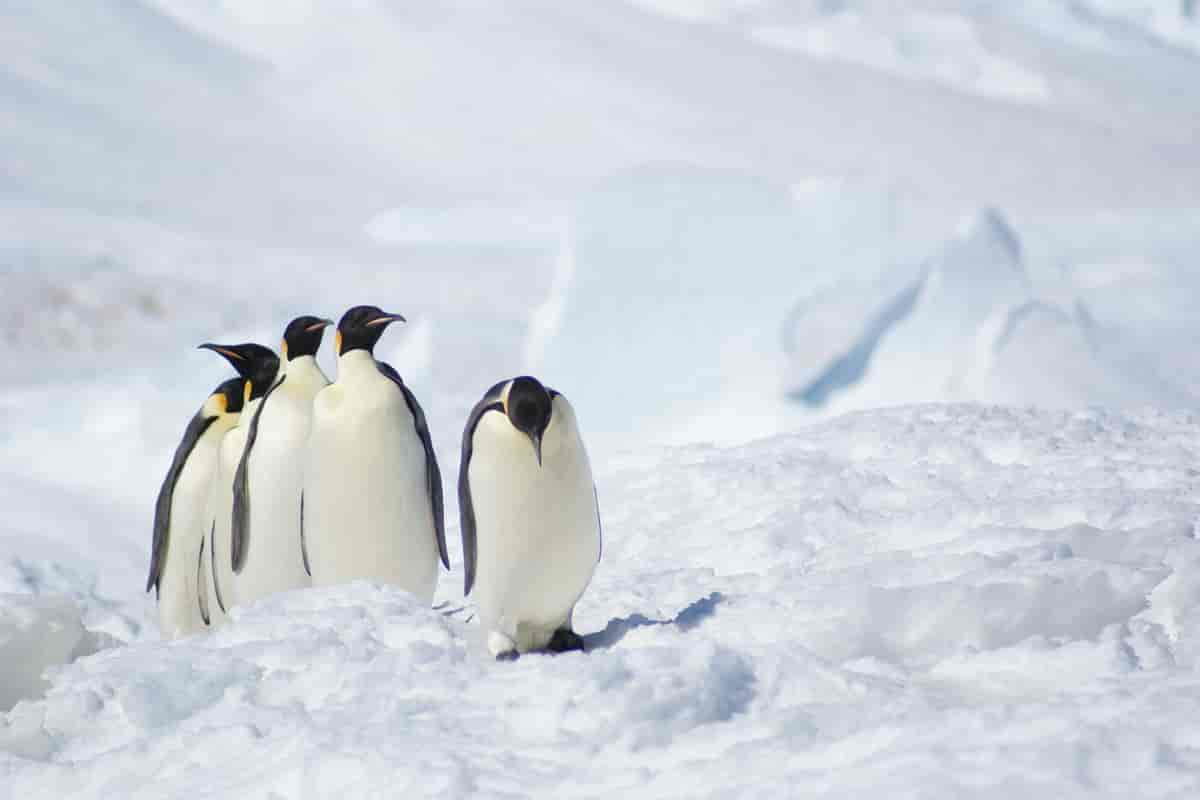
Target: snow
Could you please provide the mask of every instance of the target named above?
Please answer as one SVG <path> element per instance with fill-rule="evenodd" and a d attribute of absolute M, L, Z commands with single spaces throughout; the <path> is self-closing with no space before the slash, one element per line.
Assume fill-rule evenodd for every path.
<path fill-rule="evenodd" d="M 40 697 L 48 686 L 42 676 L 46 669 L 96 652 L 107 641 L 103 636 L 86 630 L 82 623 L 80 610 L 69 598 L 59 597 L 37 598 L 22 594 L 2 594 L 0 598 L 0 663 L 5 664 L 4 683 L 0 687 L 0 710 L 9 710 L 21 699 Z"/>
<path fill-rule="evenodd" d="M 11 796 L 36 796 L 46 785 L 74 797 L 139 796 L 183 797 L 199 790 L 247 797 L 348 794 L 591 796 L 636 790 L 637 796 L 787 796 L 801 785 L 811 796 L 998 796 L 1020 789 L 1038 795 L 1176 797 L 1197 789 L 1199 564 L 1200 421 L 1188 414 L 1018 411 L 998 407 L 941 405 L 866 412 L 736 447 L 648 448 L 611 464 L 598 481 L 606 534 L 604 559 L 576 615 L 591 652 L 491 662 L 459 601 L 460 567 L 441 581 L 439 608 L 426 609 L 398 590 L 364 583 L 282 594 L 236 613 L 233 625 L 172 643 L 144 637 L 56 670 L 46 698 L 19 703 L 0 723 L 5 785 Z"/>
<path fill-rule="evenodd" d="M 0 324 L 0 722 L 0 797 L 584 796 L 689 797 L 1194 797 L 1200 789 L 1197 550 L 1200 238 L 1196 14 L 1174 1 L 609 0 L 564 8 L 553 0 L 426 5 L 155 1 L 71 10 L 32 1 L 10 5 L 0 26 Z M 446 480 L 453 479 L 463 419 L 482 391 L 499 378 L 532 371 L 573 400 L 592 456 L 604 525 L 604 557 L 575 617 L 590 652 L 491 662 L 462 591 L 453 491 L 447 492 L 452 564 L 430 610 L 391 588 L 362 584 L 281 595 L 236 612 L 234 625 L 173 643 L 160 640 L 145 582 L 154 496 L 186 420 L 227 368 L 194 346 L 207 340 L 276 342 L 287 319 L 369 302 L 407 316 L 379 345 L 424 404 Z"/>
<path fill-rule="evenodd" d="M 882 21 L 852 10 L 843 9 L 798 26 L 764 25 L 750 29 L 750 37 L 770 46 L 803 52 L 817 59 L 843 59 L 872 68 L 936 82 L 964 91 L 1018 102 L 1041 103 L 1050 101 L 1050 92 L 1043 78 L 1018 64 L 992 55 L 980 41 L 972 23 L 955 16 L 924 12 L 879 15 Z"/>
<path fill-rule="evenodd" d="M 1019 236 L 1000 212 L 986 208 L 963 222 L 956 234 L 921 269 L 916 278 L 898 283 L 894 276 L 874 285 L 835 287 L 795 307 L 784 325 L 792 396 L 806 405 L 839 411 L 932 400 L 970 400 L 1064 408 L 1099 404 L 1114 408 L 1137 408 L 1148 404 L 1177 409 L 1194 405 L 1196 398 L 1185 379 L 1154 369 L 1110 327 L 1098 324 L 1085 299 L 1092 293 L 1152 276 L 1151 284 L 1161 288 L 1163 281 L 1152 268 L 1125 266 L 1082 271 L 1076 287 L 1069 276 L 1054 291 L 1038 290 L 1028 268 Z"/>

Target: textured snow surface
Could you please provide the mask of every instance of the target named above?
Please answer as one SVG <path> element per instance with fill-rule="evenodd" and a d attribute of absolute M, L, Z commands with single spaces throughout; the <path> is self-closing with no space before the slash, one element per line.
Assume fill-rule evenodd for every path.
<path fill-rule="evenodd" d="M 1200 421 L 1191 415 L 1040 412 L 942 404 L 860 413 L 742 446 L 648 449 L 611 459 L 598 470 L 606 549 L 599 569 L 575 616 L 590 652 L 491 662 L 458 598 L 461 562 L 439 587 L 440 608 L 426 610 L 398 591 L 366 584 L 282 594 L 240 612 L 228 628 L 169 643 L 144 634 L 55 670 L 45 698 L 20 702 L 0 722 L 0 797 L 390 796 L 889 797 L 1188 797 L 1200 790 L 1200 547 Z"/>

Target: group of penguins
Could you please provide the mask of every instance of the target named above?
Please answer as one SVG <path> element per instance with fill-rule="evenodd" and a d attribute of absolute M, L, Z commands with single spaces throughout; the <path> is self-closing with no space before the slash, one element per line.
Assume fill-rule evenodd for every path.
<path fill-rule="evenodd" d="M 386 327 L 405 318 L 369 305 L 346 310 L 336 327 L 337 375 L 330 383 L 315 358 L 330 320 L 304 315 L 287 324 L 279 354 L 260 344 L 199 345 L 226 358 L 240 376 L 219 384 L 188 424 L 157 498 L 148 589 L 155 588 L 163 635 L 174 638 L 223 623 L 230 609 L 279 591 L 368 579 L 395 585 L 431 603 L 441 564 L 449 568 L 445 534 L 442 480 L 423 409 L 397 372 L 372 354 Z M 572 613 L 601 556 L 601 526 L 591 468 L 572 407 L 564 396 L 523 375 L 494 384 L 471 411 L 463 434 L 458 486 L 466 596 L 473 591 L 488 650 L 500 660 L 533 650 L 583 650 L 583 640 L 572 628 Z"/>

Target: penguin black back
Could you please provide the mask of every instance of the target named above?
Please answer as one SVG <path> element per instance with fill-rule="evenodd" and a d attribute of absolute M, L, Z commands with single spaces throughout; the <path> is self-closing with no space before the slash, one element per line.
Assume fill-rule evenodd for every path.
<path fill-rule="evenodd" d="M 218 418 L 221 413 L 240 413 L 244 404 L 244 379 L 239 377 L 221 382 L 210 394 L 210 398 L 218 398 L 217 413 L 210 413 L 208 402 L 195 414 L 185 430 L 183 437 L 177 448 L 156 500 L 150 567 L 146 590 L 159 587 L 169 545 L 168 531 L 170 524 L 175 487 L 189 457 L 200 438 Z"/>

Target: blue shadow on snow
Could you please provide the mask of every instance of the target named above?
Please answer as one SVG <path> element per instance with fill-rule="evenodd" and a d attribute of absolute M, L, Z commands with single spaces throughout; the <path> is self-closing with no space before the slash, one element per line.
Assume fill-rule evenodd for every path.
<path fill-rule="evenodd" d="M 684 632 L 691 630 L 698 626 L 706 619 L 714 614 L 718 604 L 725 601 L 725 596 L 720 592 L 715 591 L 693 602 L 678 612 L 674 618 L 668 620 L 652 619 L 640 613 L 635 613 L 627 617 L 610 620 L 603 630 L 584 636 L 585 647 L 589 650 L 596 648 L 608 648 L 620 642 L 628 632 L 637 628 L 652 626 L 673 626 Z"/>

